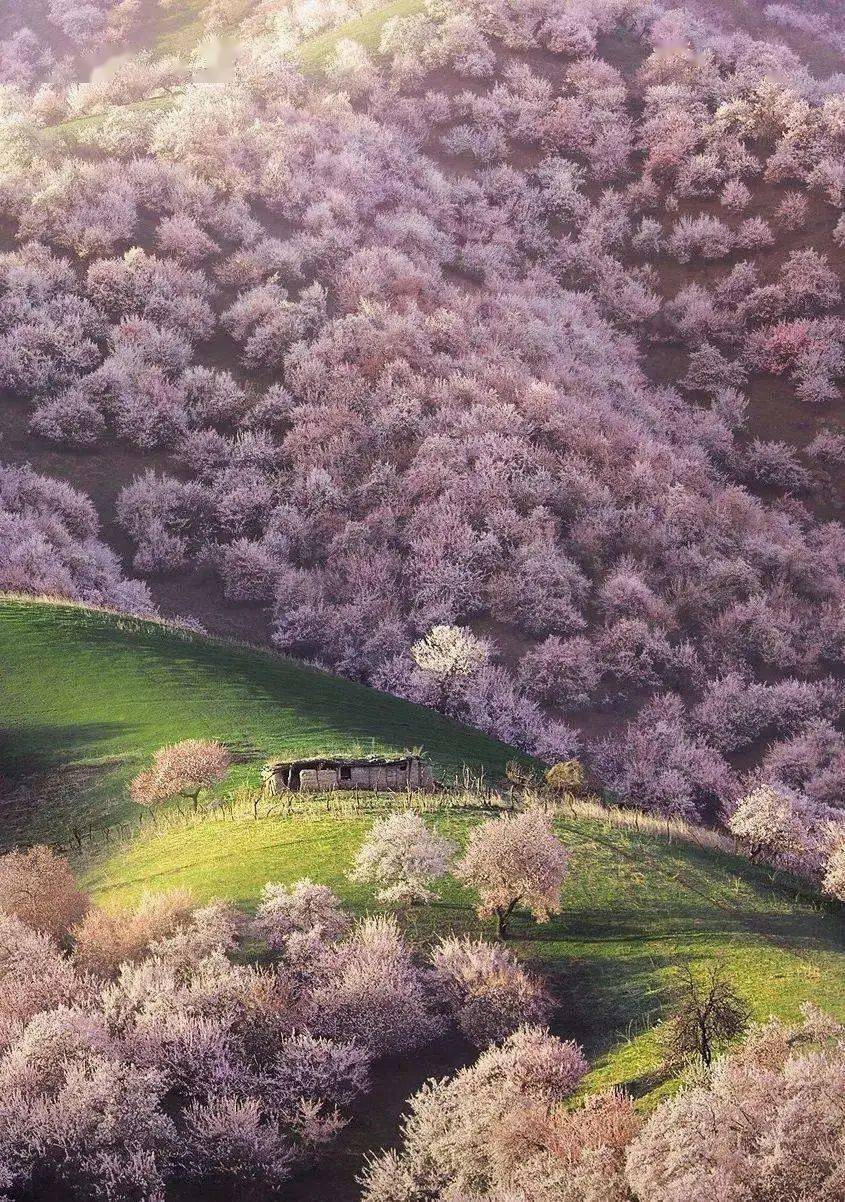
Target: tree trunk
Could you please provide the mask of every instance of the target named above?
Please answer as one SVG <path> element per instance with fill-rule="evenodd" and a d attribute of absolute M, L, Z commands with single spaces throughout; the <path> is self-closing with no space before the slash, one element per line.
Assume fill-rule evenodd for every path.
<path fill-rule="evenodd" d="M 517 898 L 510 902 L 507 907 L 497 907 L 495 911 L 497 922 L 497 938 L 501 940 L 506 936 L 509 922 L 513 912 L 520 899 Z"/>

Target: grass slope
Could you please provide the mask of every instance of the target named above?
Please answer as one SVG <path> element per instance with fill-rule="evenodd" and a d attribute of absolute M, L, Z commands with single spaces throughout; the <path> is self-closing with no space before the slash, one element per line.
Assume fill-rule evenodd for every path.
<path fill-rule="evenodd" d="M 561 1000 L 557 1028 L 561 1034 L 581 1041 L 595 1066 L 589 1087 L 624 1084 L 638 1094 L 660 1095 L 654 1088 L 661 1057 L 654 1027 L 665 1008 L 672 967 L 681 961 L 702 965 L 720 956 L 756 1017 L 797 1017 L 801 1002 L 812 1001 L 845 1020 L 845 939 L 839 907 L 826 908 L 811 897 L 799 897 L 742 858 L 577 816 L 559 820 L 559 834 L 573 853 L 562 914 L 544 926 L 517 925 L 513 945 L 524 957 L 540 962 Z M 345 874 L 371 818 L 318 816 L 308 817 L 206 821 L 160 835 L 146 836 L 88 862 L 83 882 L 107 906 L 129 905 L 143 890 L 188 886 L 201 898 L 225 897 L 251 907 L 267 879 L 290 882 L 307 875 L 332 887 L 358 912 L 375 909 L 371 891 L 347 881 Z M 407 920 L 415 936 L 424 940 L 444 931 L 478 931 L 470 896 L 452 880 L 446 880 L 434 905 L 409 913 Z M 479 815 L 454 814 L 437 819 L 443 832 L 460 844 Z"/>
<path fill-rule="evenodd" d="M 425 710 L 268 654 L 214 640 L 183 637 L 165 627 L 67 606 L 8 600 L 0 603 L 2 771 L 12 783 L 27 776 L 37 786 L 0 813 L 5 839 L 62 834 L 69 815 L 96 817 L 125 807 L 125 781 L 160 743 L 206 734 L 224 739 L 240 757 L 234 774 L 256 780 L 262 759 L 272 753 L 351 749 L 357 744 L 387 751 L 422 742 L 444 775 L 468 762 L 492 776 L 501 772 L 510 750 Z M 514 943 L 522 955 L 543 965 L 560 999 L 558 1031 L 582 1042 L 595 1065 L 590 1086 L 624 1083 L 639 1094 L 653 1096 L 659 1053 L 654 1027 L 664 1009 L 671 967 L 680 960 L 702 964 L 720 955 L 756 1016 L 795 1016 L 801 1002 L 810 999 L 845 1020 L 845 941 L 840 908 L 805 895 L 739 857 L 650 831 L 621 827 L 586 812 L 558 819 L 559 833 L 573 852 L 563 914 L 542 927 L 518 926 Z M 226 897 L 251 907 L 267 879 L 292 881 L 306 875 L 333 886 L 358 913 L 374 908 L 372 894 L 344 876 L 372 816 L 319 815 L 319 798 L 311 814 L 253 819 L 216 816 L 95 850 L 86 843 L 86 858 L 77 865 L 87 887 L 106 905 L 126 905 L 145 890 L 188 885 L 201 898 Z M 406 917 L 414 934 L 425 941 L 440 932 L 478 930 L 470 898 L 454 881 L 446 880 L 436 904 Z M 434 819 L 459 844 L 482 812 L 452 811 Z"/>
<path fill-rule="evenodd" d="M 232 780 L 258 783 L 261 764 L 269 755 L 361 751 L 382 753 L 421 745 L 431 756 L 436 773 L 448 778 L 467 766 L 499 778 L 512 750 L 431 711 L 265 652 L 216 640 L 183 636 L 163 626 L 70 606 L 2 600 L 0 612 L 0 776 L 7 777 L 6 800 L 0 812 L 0 842 L 63 837 L 70 818 L 81 824 L 121 817 L 133 811 L 126 797 L 126 784 L 160 745 L 192 737 L 213 737 L 227 743 L 237 760 Z M 27 779 L 30 788 L 14 788 Z"/>
<path fill-rule="evenodd" d="M 344 39 L 350 39 L 364 46 L 373 56 L 378 57 L 382 28 L 390 18 L 411 16 L 424 10 L 423 0 L 393 0 L 386 5 L 347 22 L 307 41 L 297 49 L 296 56 L 299 65 L 306 72 L 315 72 L 321 70 L 339 42 Z"/>

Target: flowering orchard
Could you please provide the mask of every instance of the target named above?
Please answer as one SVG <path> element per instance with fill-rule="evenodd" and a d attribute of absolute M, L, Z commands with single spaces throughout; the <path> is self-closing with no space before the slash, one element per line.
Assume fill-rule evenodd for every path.
<path fill-rule="evenodd" d="M 89 79 L 74 79 L 75 47 L 119 46 L 145 16 L 131 0 L 74 7 L 48 0 L 37 29 L 0 30 L 0 216 L 10 240 L 0 256 L 0 386 L 27 420 L 35 452 L 79 466 L 121 444 L 150 464 L 124 481 L 111 513 L 131 544 L 131 584 L 98 539 L 93 513 L 67 528 L 68 495 L 47 481 L 33 502 L 16 485 L 0 490 L 1 584 L 144 611 L 159 588 L 212 569 L 226 604 L 265 607 L 280 650 L 435 708 L 550 762 L 582 756 L 600 783 L 623 800 L 678 815 L 713 817 L 759 783 L 801 791 L 813 804 L 842 805 L 843 528 L 829 508 L 843 465 L 839 382 L 845 369 L 841 287 L 845 141 L 841 77 L 816 75 L 792 47 L 790 29 L 837 46 L 835 23 L 805 28 L 790 5 L 768 5 L 761 32 L 717 31 L 701 16 L 651 0 L 548 0 L 526 7 L 495 0 L 429 0 L 417 15 L 390 17 L 375 51 L 343 37 L 318 72 L 297 69 L 311 38 L 375 5 L 261 2 L 244 11 L 224 0 L 198 6 L 209 32 L 241 19 L 239 44 L 225 81 L 209 78 L 202 59 L 133 53 Z M 773 392 L 810 432 L 789 438 L 761 417 L 759 396 Z M 630 50 L 624 69 L 602 56 L 615 38 Z M 78 155 L 45 135 L 56 125 L 78 141 Z"/>

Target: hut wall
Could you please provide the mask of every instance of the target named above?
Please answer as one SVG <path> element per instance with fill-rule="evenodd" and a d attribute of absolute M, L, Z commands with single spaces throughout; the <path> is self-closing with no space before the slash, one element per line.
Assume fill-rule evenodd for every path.
<path fill-rule="evenodd" d="M 408 788 L 427 790 L 434 788 L 434 781 L 430 768 L 416 759 L 410 759 L 400 764 L 386 764 L 367 763 L 293 769 L 299 780 L 299 789 L 304 792 L 331 791 L 341 789 L 356 789 L 364 791 L 394 790 L 401 791 Z M 282 793 L 288 790 L 288 768 L 277 768 L 265 779 L 265 787 L 269 793 Z"/>

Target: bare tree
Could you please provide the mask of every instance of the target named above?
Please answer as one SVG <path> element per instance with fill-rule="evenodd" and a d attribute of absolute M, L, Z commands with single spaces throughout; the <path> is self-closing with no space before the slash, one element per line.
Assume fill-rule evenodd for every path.
<path fill-rule="evenodd" d="M 709 966 L 701 979 L 697 978 L 689 963 L 678 969 L 678 977 L 676 1011 L 666 1028 L 664 1038 L 669 1060 L 675 1062 L 697 1055 L 707 1068 L 711 1065 L 716 1047 L 738 1037 L 747 1027 L 750 1015 L 747 1007 L 734 988 L 721 961 L 716 961 Z"/>

